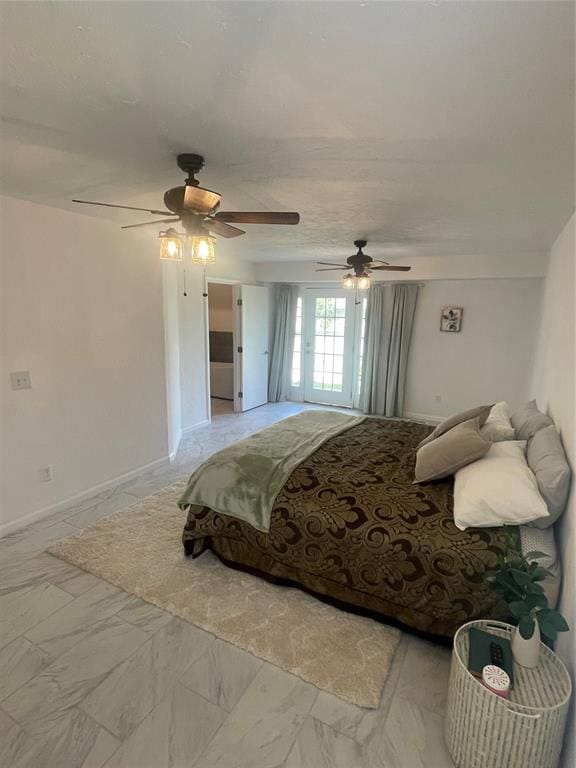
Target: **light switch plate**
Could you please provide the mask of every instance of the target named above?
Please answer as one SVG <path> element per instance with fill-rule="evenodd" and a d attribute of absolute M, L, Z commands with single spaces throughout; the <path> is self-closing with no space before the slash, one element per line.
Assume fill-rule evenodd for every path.
<path fill-rule="evenodd" d="M 11 372 L 10 375 L 11 389 L 14 390 L 31 389 L 30 371 L 18 371 L 16 372 Z"/>

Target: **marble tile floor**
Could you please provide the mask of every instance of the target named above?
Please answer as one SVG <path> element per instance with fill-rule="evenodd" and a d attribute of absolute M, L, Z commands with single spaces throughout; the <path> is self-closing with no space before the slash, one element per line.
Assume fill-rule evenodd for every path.
<path fill-rule="evenodd" d="M 46 554 L 48 545 L 186 476 L 210 454 L 236 440 L 310 406 L 293 403 L 270 404 L 241 415 L 225 409 L 214 414 L 212 423 L 185 436 L 174 463 L 142 474 L 72 506 L 0 540 L 0 767 L 18 768 L 449 768 L 453 765 L 444 745 L 443 728 L 450 655 L 448 650 L 403 633 L 378 710 L 364 710 L 347 703 L 95 577 Z"/>
<path fill-rule="evenodd" d="M 212 417 L 228 413 L 234 413 L 234 405 L 233 401 L 226 400 L 219 398 L 211 398 L 211 411 Z"/>

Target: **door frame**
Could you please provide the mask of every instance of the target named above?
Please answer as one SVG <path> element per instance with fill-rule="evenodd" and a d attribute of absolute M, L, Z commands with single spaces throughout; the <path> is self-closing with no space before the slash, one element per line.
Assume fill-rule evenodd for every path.
<path fill-rule="evenodd" d="M 355 311 L 354 360 L 353 383 L 353 409 L 360 409 L 360 389 L 358 385 L 360 370 L 363 360 L 359 360 L 360 347 L 362 336 L 363 304 L 368 298 L 367 292 L 360 296 L 360 300 L 355 305 Z M 366 331 L 364 326 L 364 343 L 365 345 Z M 363 353 L 366 352 L 364 347 Z"/>
<path fill-rule="evenodd" d="M 236 292 L 235 287 L 241 284 L 240 280 L 217 277 L 212 277 L 205 274 L 204 281 L 204 293 L 206 294 L 204 307 L 205 351 L 205 381 L 206 401 L 205 405 L 208 423 L 212 421 L 211 404 L 210 361 L 209 326 L 209 314 L 208 287 L 210 283 L 219 284 L 224 284 L 232 286 L 234 326 L 233 333 L 233 361 L 234 383 L 234 411 L 239 412 L 239 404 L 237 396 L 238 388 L 237 384 L 238 374 L 237 337 L 238 309 L 236 305 Z"/>

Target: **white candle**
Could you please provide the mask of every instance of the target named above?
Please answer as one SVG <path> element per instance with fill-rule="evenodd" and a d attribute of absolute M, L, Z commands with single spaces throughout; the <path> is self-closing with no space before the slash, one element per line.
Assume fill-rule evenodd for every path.
<path fill-rule="evenodd" d="M 483 683 L 489 690 L 503 698 L 509 698 L 510 683 L 510 679 L 507 673 L 502 669 L 495 665 L 487 665 L 483 668 L 482 675 L 482 679 Z"/>

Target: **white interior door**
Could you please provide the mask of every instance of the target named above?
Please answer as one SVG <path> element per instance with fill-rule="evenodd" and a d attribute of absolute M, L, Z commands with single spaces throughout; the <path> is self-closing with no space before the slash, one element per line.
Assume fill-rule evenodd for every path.
<path fill-rule="evenodd" d="M 236 361 L 235 411 L 245 411 L 259 406 L 268 402 L 268 373 L 269 353 L 268 349 L 269 331 L 269 307 L 268 288 L 263 286 L 241 285 L 235 287 L 236 321 L 235 357 Z"/>
<path fill-rule="evenodd" d="M 341 289 L 306 290 L 304 341 L 304 399 L 310 402 L 325 403 L 351 407 L 353 403 L 353 391 L 355 332 L 355 305 L 354 294 Z"/>

